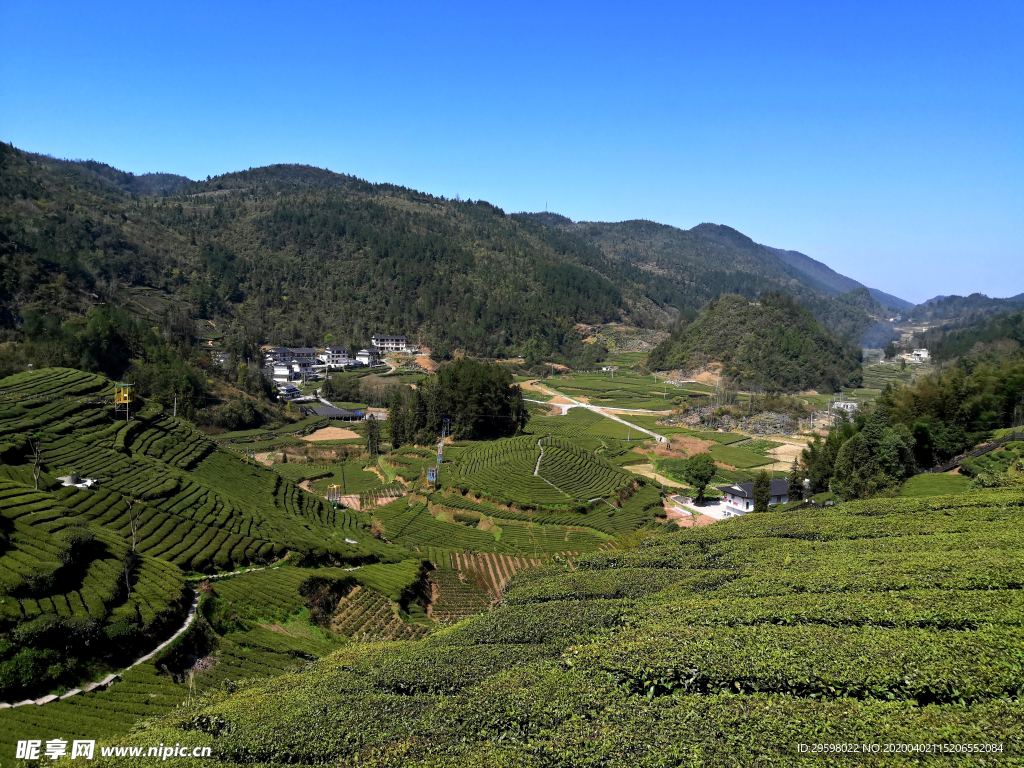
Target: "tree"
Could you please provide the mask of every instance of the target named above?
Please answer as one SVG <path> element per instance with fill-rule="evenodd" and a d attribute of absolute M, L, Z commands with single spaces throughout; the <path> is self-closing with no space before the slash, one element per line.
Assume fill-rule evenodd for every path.
<path fill-rule="evenodd" d="M 753 489 L 754 509 L 755 512 L 765 512 L 769 509 L 771 494 L 771 477 L 766 471 L 762 470 L 756 478 Z"/>
<path fill-rule="evenodd" d="M 794 459 L 793 463 L 790 470 L 788 495 L 791 500 L 802 500 L 804 495 L 804 481 L 808 478 L 798 459 Z"/>
<path fill-rule="evenodd" d="M 367 439 L 367 447 L 371 457 L 377 456 L 379 452 L 380 442 L 380 427 L 376 418 L 372 416 L 368 418 L 366 431 Z"/>
<path fill-rule="evenodd" d="M 716 469 L 714 460 L 709 453 L 700 453 L 689 458 L 684 466 L 684 478 L 688 484 L 696 490 L 696 503 L 703 503 L 705 499 L 704 494 L 707 486 L 715 475 Z"/>
<path fill-rule="evenodd" d="M 139 527 L 139 523 L 141 515 L 141 510 L 135 510 L 135 500 L 127 500 L 126 503 L 128 509 L 132 539 L 132 546 L 131 551 L 134 552 L 137 546 L 137 536 Z"/>
<path fill-rule="evenodd" d="M 389 408 L 388 420 L 392 450 L 400 447 L 411 439 L 408 428 L 409 419 L 406 409 L 404 394 L 401 387 L 395 387 L 392 392 Z"/>
<path fill-rule="evenodd" d="M 29 444 L 33 452 L 34 456 L 33 474 L 35 486 L 35 490 L 39 491 L 39 482 L 41 474 L 41 441 L 40 436 L 37 432 L 30 441 Z"/>
<path fill-rule="evenodd" d="M 886 360 L 895 358 L 899 351 L 895 343 L 890 342 L 884 349 L 884 356 Z"/>

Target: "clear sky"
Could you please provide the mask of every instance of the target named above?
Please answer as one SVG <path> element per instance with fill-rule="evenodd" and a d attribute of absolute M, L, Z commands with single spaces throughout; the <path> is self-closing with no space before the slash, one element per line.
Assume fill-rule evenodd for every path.
<path fill-rule="evenodd" d="M 194 178 L 278 162 L 306 163 L 447 196 L 483 198 L 509 211 L 550 209 L 578 220 L 650 219 L 687 228 L 702 222 L 726 223 L 765 244 L 799 250 L 866 284 L 918 302 L 938 293 L 1013 295 L 1024 289 L 1024 2 L 693 3 L 275 2 L 76 3 L 0 0 L 4 42 L 0 50 L 0 139 L 30 151 L 99 160 L 129 171 L 174 171 Z"/>

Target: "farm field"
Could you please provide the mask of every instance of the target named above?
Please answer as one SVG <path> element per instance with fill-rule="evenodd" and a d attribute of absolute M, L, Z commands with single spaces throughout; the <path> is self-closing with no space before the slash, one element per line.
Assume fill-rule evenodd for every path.
<path fill-rule="evenodd" d="M 972 476 L 985 472 L 1000 474 L 1004 474 L 1015 461 L 1024 456 L 1024 441 L 1010 441 L 990 452 L 977 457 L 965 459 L 962 463 L 961 470 L 965 475 Z"/>
<path fill-rule="evenodd" d="M 373 471 L 365 468 L 363 461 L 349 461 L 330 464 L 316 468 L 319 470 L 310 485 L 314 492 L 321 495 L 326 495 L 329 485 L 338 485 L 343 487 L 343 493 L 358 494 L 374 489 L 382 485 L 380 477 Z"/>
<path fill-rule="evenodd" d="M 504 590 L 521 572 L 616 549 L 620 543 L 663 532 L 660 490 L 623 470 L 622 464 L 646 460 L 626 441 L 630 428 L 581 408 L 568 415 L 534 420 L 538 434 L 503 440 L 447 444 L 441 490 L 424 487 L 424 469 L 435 462 L 434 448 L 405 447 L 372 462 L 378 472 L 365 471 L 366 459 L 280 463 L 270 467 L 246 461 L 241 451 L 286 444 L 310 450 L 301 435 L 325 424 L 308 418 L 273 432 L 257 430 L 219 435 L 216 442 L 155 404 L 140 401 L 129 423 L 113 420 L 108 379 L 67 369 L 46 369 L 0 381 L 0 512 L 6 537 L 0 556 L 0 618 L 7 632 L 42 626 L 48 634 L 32 641 L 55 676 L 35 675 L 30 686 L 2 681 L 1 701 L 57 693 L 121 669 L 180 627 L 196 592 L 202 620 L 154 659 L 131 669 L 109 688 L 45 706 L 0 710 L 5 746 L 20 738 L 124 733 L 144 717 L 171 710 L 192 697 L 249 678 L 271 678 L 302 669 L 311 661 L 364 641 L 414 641 L 500 604 Z M 385 490 L 423 495 L 383 503 L 370 514 L 334 507 L 316 493 L 343 479 L 348 491 L 367 497 Z M 60 642 L 82 622 L 119 641 L 96 657 L 79 658 L 73 644 Z M 40 433 L 40 489 L 36 492 L 26 434 Z M 56 475 L 76 474 L 96 480 L 93 488 L 60 488 Z M 0 652 L 0 664 L 24 664 L 17 642 Z M 296 486 L 311 480 L 312 494 Z"/>
<path fill-rule="evenodd" d="M 254 682 L 243 692 L 200 704 L 197 713 L 211 722 L 232 722 L 232 737 L 211 740 L 215 750 L 259 750 L 262 743 L 276 744 L 278 759 L 308 763 L 314 742 L 319 760 L 389 766 L 395 746 L 415 744 L 417 761 L 443 764 L 516 764 L 523 747 L 477 725 L 517 713 L 517 723 L 547 717 L 545 728 L 523 734 L 532 748 L 590 763 L 617 766 L 658 765 L 669 749 L 698 750 L 707 766 L 801 761 L 796 745 L 821 739 L 822 724 L 840 723 L 865 743 L 971 743 L 983 738 L 1015 751 L 1024 743 L 1024 708 L 1016 695 L 1024 681 L 1020 543 L 1024 497 L 1019 493 L 973 491 L 957 496 L 859 501 L 825 509 L 779 511 L 671 533 L 634 550 L 598 552 L 515 572 L 504 584 L 503 606 L 415 642 L 396 645 L 350 645 L 286 682 Z M 146 725 L 127 739 L 138 744 L 189 739 L 179 717 Z M 322 707 L 298 720 L 281 715 L 315 698 Z M 344 737 L 357 723 L 374 722 L 357 745 Z M 624 742 L 631 744 L 630 755 L 614 759 Z M 722 740 L 722 722 L 728 722 L 731 739 Z"/>
<path fill-rule="evenodd" d="M 962 475 L 955 475 L 947 473 L 939 474 L 919 474 L 912 477 L 904 483 L 899 492 L 899 496 L 909 498 L 919 498 L 935 496 L 963 494 L 969 490 L 971 481 L 969 477 Z"/>
<path fill-rule="evenodd" d="M 549 389 L 577 399 L 583 398 L 586 403 L 611 408 L 628 408 L 652 410 L 670 410 L 674 407 L 673 400 L 681 395 L 685 395 L 681 388 L 652 377 L 621 370 L 613 372 L 573 373 L 556 376 L 545 380 L 541 383 Z"/>
<path fill-rule="evenodd" d="M 774 459 L 766 456 L 755 449 L 749 450 L 739 445 L 714 445 L 708 450 L 715 460 L 732 466 L 738 469 L 749 469 L 774 463 Z"/>

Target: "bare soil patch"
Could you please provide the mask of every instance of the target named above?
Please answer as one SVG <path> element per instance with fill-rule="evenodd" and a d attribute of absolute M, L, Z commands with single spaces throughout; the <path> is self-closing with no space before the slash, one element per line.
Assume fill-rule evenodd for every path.
<path fill-rule="evenodd" d="M 439 365 L 433 361 L 428 355 L 420 355 L 415 358 L 418 365 L 425 370 L 432 373 L 436 371 Z"/>
<path fill-rule="evenodd" d="M 575 404 L 573 400 L 563 396 L 554 396 L 549 402 L 550 404 L 569 405 Z M 578 401 L 582 402 L 586 402 L 585 398 L 577 398 Z"/>
<path fill-rule="evenodd" d="M 696 438 L 675 435 L 670 437 L 667 443 L 661 444 L 654 448 L 654 454 L 660 457 L 687 458 L 700 453 L 707 453 L 711 447 L 716 444 L 712 441 L 707 441 Z"/>
<path fill-rule="evenodd" d="M 788 443 L 769 450 L 768 455 L 776 459 L 775 469 L 788 469 L 792 464 L 800 455 L 804 447 L 803 445 L 798 445 Z M 778 465 L 785 465 L 781 467 Z"/>
<path fill-rule="evenodd" d="M 335 440 L 352 439 L 361 437 L 358 433 L 350 429 L 335 427 L 325 427 L 301 438 L 304 440 L 311 442 Z"/>

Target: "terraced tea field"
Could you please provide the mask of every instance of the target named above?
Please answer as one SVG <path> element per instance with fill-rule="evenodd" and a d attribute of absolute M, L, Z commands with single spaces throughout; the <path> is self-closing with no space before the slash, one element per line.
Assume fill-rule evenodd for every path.
<path fill-rule="evenodd" d="M 52 368 L 0 381 L 0 589 L 0 630 L 20 640 L 0 650 L 0 687 L 7 701 L 66 688 L 119 669 L 180 627 L 196 588 L 202 620 L 152 660 L 132 668 L 109 688 L 43 705 L 0 710 L 1 744 L 48 734 L 92 737 L 124 732 L 142 717 L 170 710 L 195 695 L 247 677 L 277 677 L 356 640 L 412 640 L 485 610 L 500 600 L 505 584 L 522 570 L 616 547 L 615 537 L 646 526 L 657 529 L 658 490 L 640 484 L 615 461 L 632 459 L 615 423 L 582 409 L 539 434 L 487 443 L 454 443 L 445 450 L 446 492 L 431 493 L 428 504 L 399 499 L 366 514 L 340 508 L 298 488 L 295 481 L 315 477 L 314 489 L 340 479 L 365 496 L 387 488 L 359 459 L 318 466 L 286 463 L 270 470 L 212 442 L 185 421 L 169 417 L 158 404 L 140 401 L 130 422 L 114 421 L 110 402 L 111 382 L 90 374 Z M 434 449 L 407 447 L 375 465 L 398 485 L 420 487 L 424 468 L 434 463 Z M 75 474 L 96 480 L 91 488 L 60 487 L 56 475 Z M 464 485 L 508 506 L 468 500 L 451 486 Z M 32 436 L 38 436 L 41 490 L 34 490 Z M 268 564 L 278 565 L 202 583 L 203 576 Z M 372 519 L 382 522 L 385 541 L 370 535 Z M 78 642 L 84 628 L 109 640 Z M 266 435 L 233 435 L 238 441 Z M 82 647 L 98 649 L 80 658 Z"/>

